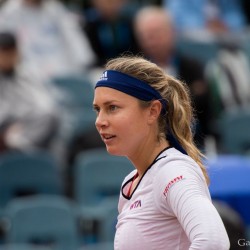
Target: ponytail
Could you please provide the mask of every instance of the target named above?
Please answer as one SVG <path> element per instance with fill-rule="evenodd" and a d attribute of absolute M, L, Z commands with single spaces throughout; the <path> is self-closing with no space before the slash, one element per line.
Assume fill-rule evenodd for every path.
<path fill-rule="evenodd" d="M 195 122 L 191 102 L 189 90 L 186 84 L 172 77 L 167 76 L 168 85 L 162 96 L 168 100 L 168 104 L 167 123 L 168 129 L 171 131 L 190 157 L 195 160 L 200 167 L 206 179 L 207 183 L 209 183 L 209 178 L 206 170 L 202 162 L 202 158 L 204 158 L 204 156 L 196 146 L 193 140 L 193 133 L 192 129 Z"/>

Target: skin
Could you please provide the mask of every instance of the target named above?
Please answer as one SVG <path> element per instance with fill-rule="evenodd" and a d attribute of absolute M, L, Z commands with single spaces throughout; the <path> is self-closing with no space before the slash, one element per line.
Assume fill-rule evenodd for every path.
<path fill-rule="evenodd" d="M 0 49 L 0 71 L 4 72 L 13 69 L 17 63 L 18 59 L 18 54 L 16 49 L 10 49 L 8 50 Z"/>
<path fill-rule="evenodd" d="M 131 161 L 136 168 L 139 175 L 137 179 L 138 182 L 145 171 L 159 153 L 170 144 L 165 140 L 158 141 L 157 137 L 158 133 L 158 120 L 161 110 L 161 103 L 157 100 L 152 102 L 150 106 L 146 108 L 141 107 L 138 99 L 114 89 L 106 87 L 98 87 L 95 91 L 95 95 L 93 105 L 97 113 L 97 116 L 95 125 L 102 139 L 106 145 L 107 151 L 111 154 L 125 156 Z"/>
<path fill-rule="evenodd" d="M 31 7 L 39 7 L 42 3 L 44 0 L 23 0 L 23 4 Z"/>
<path fill-rule="evenodd" d="M 165 67 L 167 63 L 169 63 L 171 59 L 175 49 L 175 36 L 174 29 L 170 20 L 166 13 L 162 10 L 163 11 L 155 11 L 141 15 L 138 15 L 135 21 L 135 33 L 139 44 L 143 51 L 148 57 L 153 59 L 159 66 Z"/>
<path fill-rule="evenodd" d="M 170 17 L 163 8 L 162 10 L 155 10 L 150 12 L 144 13 L 143 12 L 138 14 L 135 20 L 135 33 L 139 44 L 144 54 L 158 65 L 164 69 L 172 64 L 171 60 L 172 60 L 175 52 L 176 40 L 176 36 L 172 22 Z M 191 83 L 190 87 L 193 94 L 199 96 L 207 93 L 207 85 L 203 81 L 197 80 Z"/>

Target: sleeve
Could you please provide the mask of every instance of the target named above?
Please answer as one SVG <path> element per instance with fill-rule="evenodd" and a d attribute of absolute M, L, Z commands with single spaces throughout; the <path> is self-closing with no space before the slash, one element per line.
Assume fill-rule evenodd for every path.
<path fill-rule="evenodd" d="M 162 212 L 168 214 L 170 213 L 177 218 L 180 224 L 185 232 L 191 243 L 189 250 L 197 250 L 201 249 L 206 250 L 218 250 L 216 249 L 224 250 L 229 249 L 229 245 L 230 245 L 227 233 L 221 218 L 211 201 L 208 189 L 206 185 L 205 180 L 199 167 L 191 163 L 187 163 L 179 160 L 180 161 L 173 161 L 162 168 L 157 175 L 156 195 L 160 200 L 159 207 Z"/>

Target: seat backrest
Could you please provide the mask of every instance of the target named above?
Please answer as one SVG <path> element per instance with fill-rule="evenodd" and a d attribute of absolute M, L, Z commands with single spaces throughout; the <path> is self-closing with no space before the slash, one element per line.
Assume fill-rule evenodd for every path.
<path fill-rule="evenodd" d="M 185 38 L 180 38 L 177 43 L 177 50 L 180 54 L 193 58 L 200 61 L 204 63 L 206 63 L 217 55 L 219 48 L 218 49 L 218 44 L 212 41 L 208 42 L 201 41 Z"/>
<path fill-rule="evenodd" d="M 81 74 L 83 75 L 79 75 L 77 74 L 75 75 L 68 75 L 52 79 L 52 83 L 66 94 L 68 98 L 65 98 L 61 101 L 63 101 L 62 105 L 65 105 L 69 107 L 76 108 L 80 106 L 83 108 L 87 108 L 91 107 L 92 109 L 92 105 L 94 94 L 94 87 L 87 75 Z"/>
<path fill-rule="evenodd" d="M 219 133 L 221 137 L 220 140 L 220 146 L 224 153 L 237 154 L 250 154 L 250 133 L 248 132 L 250 125 L 250 112 L 249 108 L 240 108 L 230 111 L 224 112 L 220 119 L 218 123 L 219 125 Z"/>
<path fill-rule="evenodd" d="M 96 130 L 95 124 L 96 116 L 92 108 L 83 108 L 80 110 L 75 110 L 74 114 L 72 117 L 72 121 L 71 125 L 72 127 L 72 131 L 70 135 L 70 137 L 74 139 L 81 135 L 82 135 L 91 130 Z"/>
<path fill-rule="evenodd" d="M 78 249 L 80 242 L 80 237 L 77 224 L 77 212 L 75 204 L 70 200 L 63 196 L 47 195 L 35 195 L 37 196 L 17 198 L 9 203 L 6 208 L 6 215 L 10 222 L 10 228 L 6 233 L 6 243 L 31 243 L 39 245 L 43 245 L 53 247 L 60 249 Z"/>
<path fill-rule="evenodd" d="M 9 244 L 3 244 L 0 246 L 0 250 L 58 250 L 60 249 L 52 248 L 54 247 L 44 246 L 40 246 L 33 244 L 18 244 L 13 243 Z"/>
<path fill-rule="evenodd" d="M 74 196 L 78 203 L 85 205 L 93 205 L 98 204 L 99 201 L 105 197 L 119 195 L 120 190 L 122 182 L 125 176 L 131 172 L 134 168 L 127 158 L 124 157 L 112 156 L 107 153 L 106 149 L 102 148 L 96 148 L 87 150 L 79 155 L 76 159 L 73 171 L 74 173 Z"/>
<path fill-rule="evenodd" d="M 84 246 L 78 250 L 113 250 L 114 248 L 114 243 L 112 242 L 105 242 L 103 243 L 89 244 L 85 246 Z"/>
<path fill-rule="evenodd" d="M 68 125 L 69 127 L 68 136 L 67 134 L 65 139 L 65 134 L 63 134 L 63 138 L 69 145 L 70 148 L 73 141 L 90 129 L 95 128 L 95 121 L 96 115 L 93 109 L 94 87 L 91 81 L 87 75 L 81 74 L 76 74 L 74 75 L 68 75 L 57 77 L 52 79 L 52 83 L 57 88 L 64 93 L 63 98 L 60 98 L 59 103 L 61 107 L 65 110 L 69 119 Z"/>
<path fill-rule="evenodd" d="M 53 158 L 47 151 L 43 151 L 26 153 L 16 152 L 10 152 L 0 155 L 0 207 L 4 207 L 10 200 L 18 196 L 40 193 L 55 194 L 61 194 L 63 191 L 63 184 L 61 176 L 59 171 L 59 167 Z"/>

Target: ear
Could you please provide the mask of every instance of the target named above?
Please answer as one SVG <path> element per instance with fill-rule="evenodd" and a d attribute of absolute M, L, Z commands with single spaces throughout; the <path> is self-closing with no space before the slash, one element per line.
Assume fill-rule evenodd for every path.
<path fill-rule="evenodd" d="M 148 124 L 151 124 L 157 120 L 160 115 L 162 107 L 162 105 L 160 101 L 158 100 L 154 100 L 153 102 L 152 100 L 151 107 L 150 105 L 149 109 Z"/>

